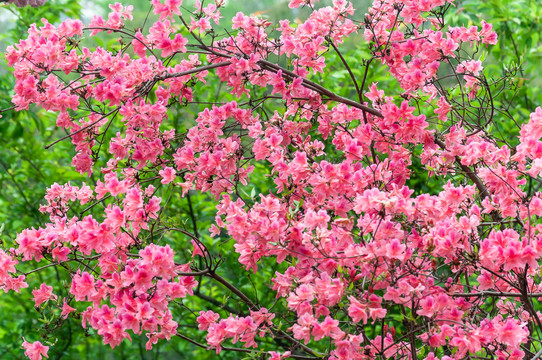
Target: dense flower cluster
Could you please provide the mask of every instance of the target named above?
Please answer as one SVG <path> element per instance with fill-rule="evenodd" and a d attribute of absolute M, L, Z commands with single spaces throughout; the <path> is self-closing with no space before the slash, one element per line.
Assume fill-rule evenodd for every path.
<path fill-rule="evenodd" d="M 502 359 L 520 359 L 533 353 L 532 330 L 542 324 L 532 300 L 542 295 L 539 277 L 542 248 L 542 228 L 536 219 L 542 215 L 542 194 L 524 186 L 542 172 L 542 109 L 538 108 L 521 130 L 517 148 L 496 142 L 481 121 L 472 121 L 468 103 L 489 92 L 481 61 L 465 55 L 461 48 L 495 45 L 496 34 L 484 20 L 478 27 L 448 27 L 444 20 L 452 0 L 405 1 L 375 0 L 360 24 L 352 3 L 342 0 L 315 10 L 313 0 L 292 0 L 289 7 L 309 6 L 314 9 L 306 21 L 294 25 L 285 20 L 275 25 L 263 18 L 237 13 L 229 36 L 205 41 L 214 23 L 219 25 L 221 0 L 204 6 L 199 2 L 188 16 L 180 0 L 150 1 L 158 19 L 147 30 L 127 31 L 125 22 L 132 20 L 132 7 L 114 3 L 106 20 L 98 15 L 87 26 L 77 20 L 30 26 L 28 38 L 8 48 L 6 56 L 16 78 L 14 104 L 19 111 L 33 104 L 58 113 L 57 125 L 65 129 L 76 150 L 72 165 L 81 173 L 93 173 L 98 156 L 107 158 L 95 186 L 51 185 L 40 211 L 50 216 L 47 226 L 21 231 L 13 248 L 0 250 L 0 286 L 6 291 L 28 287 L 25 276 L 17 271 L 18 262 L 81 263 L 86 265 L 71 274 L 70 295 L 61 299 L 47 283 L 32 291 L 36 308 L 55 301 L 64 318 L 80 312 L 83 327 L 91 326 L 112 348 L 132 334 L 146 334 L 148 350 L 159 340 L 177 336 L 213 350 L 243 350 L 226 346 L 239 341 L 247 348 L 259 348 L 261 337 L 285 339 L 287 346 L 262 350 L 270 359 L 296 358 L 360 359 L 393 358 L 462 359 L 469 355 Z M 285 266 L 269 280 L 271 290 L 285 305 L 288 315 L 272 313 L 273 304 L 260 304 L 222 277 L 202 239 L 183 229 L 166 228 L 186 235 L 196 261 L 178 265 L 173 249 L 148 235 L 161 220 L 163 201 L 155 193 L 159 184 L 177 187 L 183 197 L 190 189 L 210 193 L 217 201 L 215 224 L 208 230 L 212 236 L 228 235 L 244 269 L 256 272 L 267 257 Z M 326 51 L 331 51 L 355 33 L 363 35 L 373 57 L 363 65 L 380 62 L 400 86 L 397 94 L 386 94 L 377 84 L 355 83 L 358 100 L 343 98 L 313 80 L 326 73 Z M 212 310 L 198 312 L 197 327 L 206 334 L 206 344 L 199 344 L 181 332 L 170 308 L 176 299 L 194 295 L 198 275 L 225 285 L 249 310 L 223 318 Z M 212 104 L 196 116 L 195 125 L 183 133 L 166 125 L 170 107 L 195 101 L 198 89 L 214 72 L 238 100 Z M 445 179 L 441 192 L 416 194 L 408 185 L 416 150 L 427 174 Z M 132 52 L 76 46 L 73 39 L 98 36 L 102 31 L 128 37 Z M 248 201 L 237 190 L 248 183 L 257 164 L 265 164 L 275 188 Z M 73 215 L 70 210 L 74 203 L 91 204 L 104 203 L 100 215 Z M 282 100 L 285 109 L 263 117 L 256 108 L 273 98 Z M 47 355 L 48 346 L 24 341 L 25 354 L 33 360 Z M 453 89 L 441 86 L 442 71 L 457 81 Z M 105 135 L 113 121 L 120 130 L 106 144 Z M 271 61 L 286 56 L 289 68 Z M 280 328 L 279 317 L 289 325 Z"/>

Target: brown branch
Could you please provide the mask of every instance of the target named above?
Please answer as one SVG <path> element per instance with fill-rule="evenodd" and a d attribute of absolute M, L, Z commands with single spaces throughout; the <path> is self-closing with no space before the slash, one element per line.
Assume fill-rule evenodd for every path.
<path fill-rule="evenodd" d="M 296 78 L 301 78 L 303 86 L 310 88 L 316 91 L 321 94 L 326 95 L 330 100 L 346 104 L 359 109 L 376 116 L 382 118 L 383 116 L 381 112 L 352 100 L 342 97 L 332 92 L 320 85 L 304 78 L 303 78 L 297 74 L 278 65 L 262 59 L 257 63 L 265 68 L 271 68 L 275 72 L 282 71 L 282 73 L 290 76 Z"/>
<path fill-rule="evenodd" d="M 216 280 L 231 291 L 237 296 L 245 303 L 248 305 L 251 310 L 255 311 L 259 310 L 258 306 L 251 301 L 246 295 L 225 279 L 219 275 L 214 272 L 209 272 L 206 276 Z M 276 330 L 278 334 L 279 334 L 295 346 L 302 348 L 303 350 L 311 355 L 316 356 L 320 356 L 322 355 L 296 340 L 288 334 L 282 330 Z"/>
<path fill-rule="evenodd" d="M 253 303 L 246 295 L 225 279 L 219 275 L 214 272 L 209 273 L 205 275 L 219 282 L 238 297 L 245 303 L 249 306 L 250 309 L 254 311 L 258 311 L 259 309 L 256 304 Z"/>
<path fill-rule="evenodd" d="M 461 160 L 457 157 L 455 157 L 455 162 L 459 165 L 461 169 L 467 176 L 477 187 L 480 193 L 482 200 L 488 196 L 491 200 L 491 196 L 485 185 L 482 182 L 471 169 L 471 168 L 461 163 Z M 434 141 L 441 149 L 446 150 L 446 144 L 439 139 L 435 138 Z"/>
<path fill-rule="evenodd" d="M 82 29 L 85 30 L 99 30 L 104 31 L 117 32 L 128 36 L 138 41 L 149 50 L 149 51 L 153 56 L 157 58 L 156 54 L 153 51 L 147 44 L 140 39 L 138 38 L 134 35 L 120 29 L 111 28 L 105 27 L 86 27 Z"/>
<path fill-rule="evenodd" d="M 481 292 L 465 293 L 457 293 L 449 294 L 449 296 L 456 297 L 463 297 L 467 298 L 472 297 L 492 296 L 503 297 L 516 297 L 521 298 L 519 297 L 525 296 L 524 295 L 520 293 L 510 292 L 488 291 L 479 291 Z M 542 293 L 528 293 L 527 296 L 530 297 L 542 297 Z"/>
<path fill-rule="evenodd" d="M 6 112 L 12 110 L 16 108 L 16 106 L 11 106 L 13 107 L 2 109 L 0 109 L 0 113 Z"/>
<path fill-rule="evenodd" d="M 279 71 L 288 76 L 294 78 L 301 78 L 303 86 L 319 93 L 327 96 L 330 100 L 342 103 L 362 110 L 375 116 L 383 118 L 383 116 L 381 112 L 352 100 L 342 97 L 334 93 L 322 86 L 314 82 L 304 78 L 293 72 L 280 66 L 280 65 L 270 62 L 264 59 L 256 61 L 258 65 L 267 70 L 276 73 Z M 207 46 L 200 41 L 201 45 L 193 45 L 207 51 L 211 54 L 219 57 L 228 58 L 232 58 L 231 55 L 220 53 Z M 217 67 L 231 65 L 228 61 L 220 63 L 216 63 Z"/>
<path fill-rule="evenodd" d="M 45 145 L 45 149 L 48 149 L 54 145 L 68 138 L 70 138 L 79 133 L 93 126 L 104 119 L 116 112 L 120 111 L 120 107 L 116 108 L 110 112 L 104 115 L 95 121 L 90 124 L 87 125 L 78 130 L 67 135 L 57 140 L 46 146 Z"/>
<path fill-rule="evenodd" d="M 192 339 L 180 333 L 176 333 L 176 336 L 193 344 L 201 348 L 208 350 L 213 350 L 213 347 L 207 346 Z M 221 347 L 222 350 L 240 352 L 247 353 L 258 352 L 258 350 L 252 349 L 237 348 L 227 347 Z M 306 360 L 319 359 L 319 357 L 311 357 L 291 354 L 289 358 L 302 360 Z M 265 354 L 271 354 L 268 351 L 264 351 Z"/>
<path fill-rule="evenodd" d="M 363 103 L 362 99 L 362 95 L 359 87 L 355 77 L 349 65 L 338 48 L 334 43 L 333 39 L 329 36 L 328 35 L 327 39 L 329 43 L 333 48 L 339 57 L 345 68 L 349 74 L 350 77 L 356 89 L 356 92 L 358 96 L 359 100 L 361 104 Z"/>
<path fill-rule="evenodd" d="M 215 63 L 195 68 L 186 71 L 174 73 L 170 73 L 162 76 L 156 77 L 155 76 L 155 80 L 164 80 L 172 78 L 179 77 L 208 70 L 220 67 L 232 65 L 230 61 L 225 61 L 223 62 Z"/>
<path fill-rule="evenodd" d="M 194 290 L 194 295 L 201 299 L 202 299 L 216 306 L 229 312 L 230 313 L 235 314 L 241 316 L 248 316 L 241 311 L 237 310 L 226 304 L 224 304 L 212 297 L 201 293 L 200 291 L 196 290 L 195 292 Z"/>

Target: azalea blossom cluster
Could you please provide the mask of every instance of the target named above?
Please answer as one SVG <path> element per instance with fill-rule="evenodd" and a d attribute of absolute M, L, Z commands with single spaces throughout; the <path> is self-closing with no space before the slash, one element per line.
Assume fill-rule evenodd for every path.
<path fill-rule="evenodd" d="M 376 0 L 364 16 L 346 0 L 334 0 L 331 6 L 316 7 L 313 0 L 290 0 L 290 7 L 311 7 L 311 15 L 298 25 L 282 19 L 277 25 L 261 17 L 237 13 L 226 36 L 216 37 L 211 29 L 221 23 L 222 0 L 205 5 L 197 1 L 192 12 L 182 8 L 182 0 L 151 0 L 152 11 L 159 19 L 147 28 L 130 29 L 133 7 L 114 3 L 106 19 L 97 15 L 87 26 L 78 20 L 31 26 L 27 38 L 8 48 L 5 56 L 17 80 L 13 102 L 18 111 L 33 105 L 58 113 L 56 125 L 69 133 L 58 141 L 71 141 L 76 151 L 72 163 L 77 172 L 97 175 L 96 185 L 52 184 L 40 209 L 50 217 L 47 226 L 20 231 L 13 248 L 0 249 L 0 285 L 5 291 L 25 289 L 30 274 L 56 265 L 70 273 L 69 296 L 61 297 L 54 287 L 45 283 L 31 291 L 36 307 L 55 306 L 60 317 L 80 316 L 83 328 L 89 326 L 113 348 L 133 334 L 146 334 L 148 350 L 161 339 L 178 338 L 212 351 L 257 351 L 271 359 L 297 358 L 302 359 L 454 359 L 473 358 L 520 359 L 533 356 L 540 348 L 536 335 L 542 324 L 536 305 L 542 294 L 540 278 L 542 194 L 529 186 L 542 172 L 542 109 L 538 108 L 522 126 L 517 148 L 496 140 L 487 125 L 497 115 L 475 101 L 493 98 L 480 61 L 464 48 L 491 46 L 498 41 L 491 25 L 483 21 L 477 27 L 448 27 L 445 14 L 453 9 L 451 0 L 406 1 Z M 193 190 L 211 194 L 217 201 L 215 222 L 207 231 L 212 236 L 229 238 L 246 275 L 259 272 L 269 258 L 282 266 L 268 281 L 269 290 L 286 311 L 274 313 L 274 303 L 262 304 L 220 273 L 220 264 L 199 234 L 162 218 L 168 203 L 156 194 L 165 185 L 185 196 Z M 196 309 L 201 342 L 179 328 L 173 311 L 178 299 L 200 295 L 196 278 L 221 284 L 243 309 L 221 317 L 222 308 Z M 237 100 L 215 102 L 197 114 L 194 125 L 185 131 L 170 125 L 171 109 L 198 102 L 199 89 L 216 77 Z M 345 98 L 316 80 L 327 75 L 326 52 L 337 52 L 352 80 L 355 98 Z M 355 34 L 363 37 L 372 59 L 358 62 L 366 76 L 357 79 L 338 47 Z M 412 169 L 416 155 L 428 176 L 444 180 L 438 193 L 417 193 L 407 184 L 418 175 Z M 241 192 L 261 164 L 269 169 L 270 191 L 248 199 Z M 393 95 L 364 80 L 373 66 L 384 66 L 400 87 Z M 118 49 L 82 47 L 78 39 L 98 37 L 104 33 L 120 37 Z M 25 354 L 32 360 L 47 356 L 48 346 L 24 341 Z M 185 243 L 169 246 L 154 231 L 182 233 Z M 174 250 L 190 248 L 192 261 L 180 264 Z M 264 116 L 258 108 L 273 103 L 277 110 Z M 443 76 L 455 80 L 454 86 L 442 85 Z M 73 211 L 75 204 L 88 206 L 80 214 Z M 23 264 L 35 264 L 35 270 L 22 272 Z M 274 347 L 260 339 L 275 339 Z"/>

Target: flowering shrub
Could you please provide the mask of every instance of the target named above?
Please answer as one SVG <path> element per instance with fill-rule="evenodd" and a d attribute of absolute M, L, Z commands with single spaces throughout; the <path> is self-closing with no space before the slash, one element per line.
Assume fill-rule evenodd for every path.
<path fill-rule="evenodd" d="M 447 26 L 445 13 L 453 10 L 451 0 L 408 1 L 376 0 L 361 20 L 350 2 L 339 0 L 317 10 L 312 0 L 291 0 L 288 6 L 314 9 L 307 20 L 296 25 L 284 20 L 275 25 L 263 18 L 238 13 L 225 33 L 213 30 L 221 21 L 222 0 L 185 10 L 181 0 L 150 1 L 157 20 L 147 28 L 129 29 L 133 7 L 115 3 L 106 19 L 96 15 L 87 26 L 78 20 L 31 26 L 27 38 L 7 49 L 6 58 L 16 77 L 14 106 L 21 111 L 33 104 L 58 114 L 56 125 L 68 133 L 48 146 L 68 140 L 74 144 L 73 168 L 96 179 L 95 185 L 52 184 L 40 209 L 50 219 L 46 226 L 21 231 L 14 247 L 0 249 L 0 285 L 5 292 L 28 288 L 27 276 L 55 266 L 71 276 L 66 297 L 46 282 L 31 291 L 36 308 L 50 307 L 60 325 L 68 317 L 78 318 L 113 348 L 133 335 L 146 335 L 148 351 L 159 341 L 175 338 L 218 353 L 236 351 L 272 359 L 479 358 L 514 359 L 540 357 L 537 333 L 542 329 L 537 299 L 542 298 L 540 277 L 542 194 L 538 191 L 542 166 L 542 108 L 537 108 L 513 145 L 497 131 L 502 112 L 499 95 L 511 88 L 511 77 L 487 78 L 476 52 L 498 41 L 492 26 L 484 21 L 470 28 Z M 168 215 L 169 200 L 157 195 L 163 186 L 184 197 L 196 190 L 216 198 L 216 217 L 208 232 L 213 237 L 231 239 L 243 274 L 233 281 L 220 274 L 223 260 L 209 240 Z M 192 321 L 206 340 L 199 340 L 179 326 L 172 309 L 197 295 L 203 281 L 219 283 L 242 304 L 235 310 L 207 296 L 211 309 L 197 309 Z M 185 129 L 171 125 L 171 117 L 182 116 L 182 107 L 200 103 L 201 88 L 216 75 L 229 93 L 198 113 L 194 125 Z M 355 98 L 345 98 L 322 84 L 328 53 L 337 53 L 353 85 Z M 265 304 L 243 286 L 243 278 L 259 272 L 269 258 L 282 266 L 265 283 L 277 299 Z M 339 48 L 349 36 L 361 32 L 372 57 L 358 62 L 361 72 L 344 59 Z M 380 62 L 397 83 L 396 93 L 388 94 L 375 83 L 366 84 L 367 74 Z M 417 192 L 407 185 L 423 171 L 444 184 L 437 193 Z M 266 167 L 270 190 L 249 196 L 244 189 Z M 49 346 L 24 340 L 23 347 L 30 360 L 47 356 Z M 107 33 L 118 38 L 118 47 L 82 46 Z M 190 248 L 191 258 L 183 259 L 175 250 Z M 181 234 L 173 244 L 164 240 L 172 232 Z M 274 114 L 261 109 L 274 103 Z M 412 165 L 415 158 L 422 162 L 419 169 Z M 20 271 L 24 263 L 33 269 Z"/>

